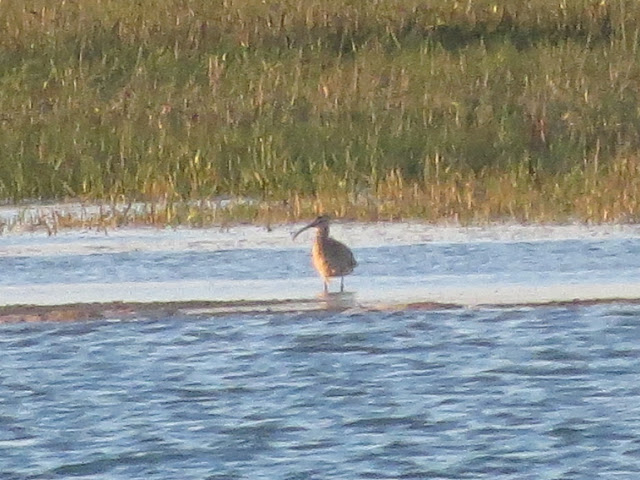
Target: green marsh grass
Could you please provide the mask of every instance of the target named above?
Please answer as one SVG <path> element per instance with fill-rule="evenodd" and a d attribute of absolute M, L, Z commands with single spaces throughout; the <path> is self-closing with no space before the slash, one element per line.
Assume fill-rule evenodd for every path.
<path fill-rule="evenodd" d="M 252 0 L 147 0 L 17 1 L 0 2 L 0 198 L 8 202 L 72 200 L 106 205 L 142 203 L 146 209 L 106 214 L 92 221 L 118 225 L 130 222 L 203 226 L 237 221 L 282 222 L 311 216 L 320 211 L 352 219 L 421 219 L 429 221 L 632 222 L 640 217 L 638 167 L 640 157 L 640 64 L 638 56 L 640 4 L 632 0 L 420 1 L 289 0 L 277 3 Z M 252 199 L 220 206 L 218 198 Z M 58 219 L 59 226 L 74 222 Z"/>

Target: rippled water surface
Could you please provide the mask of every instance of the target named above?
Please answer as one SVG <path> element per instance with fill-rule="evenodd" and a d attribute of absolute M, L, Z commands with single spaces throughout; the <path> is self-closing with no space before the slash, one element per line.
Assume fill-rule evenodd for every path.
<path fill-rule="evenodd" d="M 134 321 L 21 324 L 0 325 L 0 477 L 4 479 L 99 478 L 207 479 L 506 478 L 590 479 L 595 478 L 640 478 L 640 308 L 622 303 L 598 306 L 354 313 L 315 313 L 205 318 L 144 318 Z"/>

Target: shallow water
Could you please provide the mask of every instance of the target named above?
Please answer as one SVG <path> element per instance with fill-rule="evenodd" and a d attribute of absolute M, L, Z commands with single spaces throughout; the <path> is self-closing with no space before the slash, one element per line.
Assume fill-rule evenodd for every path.
<path fill-rule="evenodd" d="M 142 318 L 137 321 L 21 324 L 0 325 L 0 477 L 4 479 L 99 478 L 206 479 L 281 479 L 428 478 L 547 479 L 638 478 L 640 471 L 640 308 L 622 303 L 590 307 L 373 312 L 355 314 L 311 312 L 297 314 L 217 317 L 198 320 L 183 318 Z"/>
<path fill-rule="evenodd" d="M 301 236 L 297 243 L 290 238 L 290 228 L 283 227 L 271 232 L 248 227 L 227 231 L 161 231 L 149 230 L 117 231 L 104 235 L 93 232 L 74 232 L 54 237 L 32 236 L 0 236 L 0 269 L 6 274 L 0 277 L 0 305 L 31 304 L 50 305 L 62 303 L 120 301 L 137 302 L 206 300 L 211 301 L 294 300 L 314 298 L 321 292 L 321 282 L 311 267 L 309 257 L 311 234 Z M 354 273 L 346 278 L 346 289 L 354 295 L 356 305 L 372 306 L 425 301 L 466 305 L 534 303 L 580 299 L 640 298 L 640 231 L 630 227 L 622 232 L 561 227 L 463 229 L 422 227 L 410 224 L 388 225 L 342 225 L 336 236 L 351 245 L 359 263 Z"/>

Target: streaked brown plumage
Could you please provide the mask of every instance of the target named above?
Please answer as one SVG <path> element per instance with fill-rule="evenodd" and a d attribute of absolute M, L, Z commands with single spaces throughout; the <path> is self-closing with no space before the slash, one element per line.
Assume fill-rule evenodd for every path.
<path fill-rule="evenodd" d="M 313 222 L 296 232 L 293 237 L 294 239 L 302 232 L 310 228 L 316 228 L 317 232 L 316 239 L 312 249 L 312 259 L 314 267 L 323 279 L 324 285 L 324 292 L 328 293 L 328 284 L 331 277 L 341 277 L 341 287 L 340 292 L 344 291 L 344 276 L 349 274 L 353 271 L 357 264 L 352 252 L 346 245 L 334 239 L 329 237 L 329 229 L 330 217 L 323 215 L 316 218 Z"/>

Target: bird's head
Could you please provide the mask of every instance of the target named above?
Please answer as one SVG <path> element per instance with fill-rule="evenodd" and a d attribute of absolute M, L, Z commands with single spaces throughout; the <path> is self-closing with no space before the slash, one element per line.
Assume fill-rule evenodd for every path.
<path fill-rule="evenodd" d="M 292 236 L 294 240 L 299 234 L 308 229 L 313 228 L 324 229 L 328 229 L 330 221 L 330 217 L 326 215 L 320 215 L 310 223 L 299 230 Z"/>

